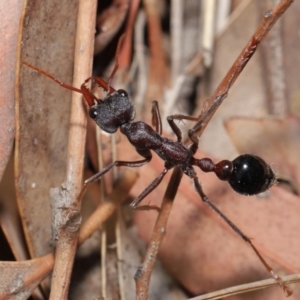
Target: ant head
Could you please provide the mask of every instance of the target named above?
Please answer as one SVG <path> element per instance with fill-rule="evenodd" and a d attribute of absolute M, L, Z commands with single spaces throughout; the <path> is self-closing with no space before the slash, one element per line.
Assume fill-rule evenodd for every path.
<path fill-rule="evenodd" d="M 123 90 L 119 90 L 107 95 L 104 99 L 97 104 L 91 107 L 89 111 L 89 116 L 94 119 L 98 126 L 103 130 L 108 133 L 112 133 L 116 132 L 119 127 L 124 124 L 129 122 L 134 119 L 135 115 L 135 110 L 133 105 L 129 99 L 127 92 Z"/>

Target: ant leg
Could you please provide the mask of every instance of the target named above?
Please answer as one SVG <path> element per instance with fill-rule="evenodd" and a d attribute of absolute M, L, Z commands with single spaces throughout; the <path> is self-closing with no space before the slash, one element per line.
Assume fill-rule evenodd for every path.
<path fill-rule="evenodd" d="M 204 128 L 213 115 L 217 109 L 221 104 L 228 94 L 229 87 L 227 87 L 225 91 L 214 98 L 214 102 L 210 105 L 208 109 L 204 108 L 208 105 L 209 105 L 209 99 L 208 98 L 204 104 L 203 112 L 202 110 L 201 114 L 197 117 L 197 121 L 192 130 L 194 131 L 194 133 L 204 129 Z M 230 85 L 231 87 L 231 82 Z"/>
<path fill-rule="evenodd" d="M 147 205 L 137 206 L 141 201 L 157 187 L 161 182 L 164 177 L 168 171 L 168 170 L 166 167 L 161 174 L 156 178 L 153 181 L 137 198 L 130 203 L 130 207 L 133 209 L 140 210 L 155 210 L 159 211 L 160 209 L 160 208 L 154 205 Z"/>
<path fill-rule="evenodd" d="M 138 167 L 142 166 L 150 161 L 152 157 L 142 160 L 133 162 L 123 161 L 116 161 L 112 163 L 108 166 L 103 169 L 99 172 L 91 177 L 85 181 L 84 185 L 87 185 L 97 180 L 110 170 L 112 168 L 116 166 L 117 167 L 123 166 L 132 167 Z"/>
<path fill-rule="evenodd" d="M 284 290 L 287 295 L 291 295 L 292 291 L 285 284 L 282 280 L 268 264 L 253 244 L 250 238 L 244 234 L 241 230 L 218 209 L 209 199 L 205 194 L 203 190 L 200 182 L 198 178 L 196 176 L 193 178 L 194 182 L 195 188 L 197 192 L 200 196 L 203 202 L 204 202 L 223 219 L 241 238 L 250 245 L 256 254 L 259 259 L 265 267 L 266 269 L 277 282 L 282 289 Z"/>
<path fill-rule="evenodd" d="M 298 195 L 299 195 L 299 193 L 296 187 L 295 186 L 290 180 L 282 178 L 276 178 L 276 181 L 280 186 L 285 185 L 290 189 L 293 194 Z"/>
<path fill-rule="evenodd" d="M 227 97 L 228 89 L 225 92 L 218 96 L 217 95 L 213 104 L 212 104 L 208 110 L 205 110 L 197 117 L 188 116 L 179 114 L 173 115 L 167 117 L 167 120 L 174 133 L 176 134 L 179 143 L 180 142 L 182 141 L 181 129 L 180 131 L 179 127 L 175 124 L 174 120 L 188 120 L 196 122 L 196 123 L 193 128 L 188 131 L 188 135 L 190 139 L 192 142 L 190 149 L 194 155 L 197 152 L 198 148 L 198 144 L 199 140 L 197 135 L 196 134 L 204 125 L 211 118 L 215 111 L 226 97 Z"/>
<path fill-rule="evenodd" d="M 160 136 L 162 133 L 162 127 L 161 116 L 159 110 L 158 103 L 157 101 L 153 101 L 152 104 L 152 111 L 151 109 L 152 115 L 152 124 L 156 127 L 156 131 Z"/>
<path fill-rule="evenodd" d="M 111 169 L 116 166 L 117 167 L 121 166 L 134 167 L 138 167 L 142 166 L 147 163 L 151 161 L 152 157 L 150 152 L 150 155 L 144 159 L 142 160 L 133 162 L 129 161 L 116 161 L 110 164 L 110 165 L 106 167 L 96 174 L 89 178 L 85 181 L 78 197 L 78 199 L 81 199 L 85 192 L 89 184 L 98 180 L 99 179 L 106 173 Z"/>
<path fill-rule="evenodd" d="M 167 120 L 174 133 L 175 133 L 177 137 L 177 141 L 180 142 L 182 141 L 182 136 L 180 128 L 175 124 L 174 120 L 183 120 L 198 121 L 198 117 L 187 116 L 185 115 L 175 114 L 177 115 L 172 115 L 167 117 Z M 198 142 L 199 142 L 198 138 L 195 134 L 195 131 L 192 129 L 188 131 L 188 135 L 190 139 L 192 142 L 192 144 L 190 148 L 193 154 L 195 154 L 198 149 Z"/>

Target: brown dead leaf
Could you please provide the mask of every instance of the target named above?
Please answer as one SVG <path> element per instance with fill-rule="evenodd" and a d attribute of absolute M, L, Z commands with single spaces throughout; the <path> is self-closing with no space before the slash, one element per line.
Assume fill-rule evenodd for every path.
<path fill-rule="evenodd" d="M 10 156 L 13 144 L 15 131 L 14 95 L 15 76 L 16 58 L 19 20 L 21 12 L 22 1 L 13 0 L 8 3 L 1 1 L 0 5 L 1 31 L 0 55 L 1 59 L 0 78 L 1 85 L 0 96 L 0 118 L 1 122 L 0 135 L 0 177 L 1 179 Z"/>
<path fill-rule="evenodd" d="M 275 172 L 279 178 L 283 178 L 290 181 L 299 192 L 300 186 L 300 163 L 299 159 L 300 139 L 300 122 L 298 118 L 291 116 L 284 119 L 265 118 L 263 119 L 239 118 L 232 118 L 225 122 L 226 128 L 233 142 L 239 153 L 249 153 L 258 155 L 268 161 L 273 167 Z"/>
<path fill-rule="evenodd" d="M 49 189 L 54 186 L 58 186 L 62 183 L 65 170 L 69 116 L 71 93 L 40 74 L 23 65 L 20 65 L 18 85 L 17 112 L 16 168 L 16 185 L 19 207 L 22 217 L 25 234 L 31 257 L 41 256 L 53 250 L 51 231 L 51 222 L 49 198 Z M 26 61 L 52 74 L 61 80 L 68 83 L 72 82 L 72 71 L 77 13 L 77 2 L 65 3 L 51 1 L 47 3 L 28 1 L 24 8 L 22 24 L 20 35 L 20 53 L 19 62 Z"/>

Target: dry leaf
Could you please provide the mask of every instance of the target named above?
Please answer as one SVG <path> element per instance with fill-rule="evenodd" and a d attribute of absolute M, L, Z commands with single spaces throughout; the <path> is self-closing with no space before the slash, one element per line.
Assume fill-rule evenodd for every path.
<path fill-rule="evenodd" d="M 9 3 L 1 2 L 0 5 L 1 29 L 1 34 L 0 55 L 1 59 L 0 80 L 1 84 L 0 97 L 0 118 L 1 122 L 0 137 L 0 177 L 1 179 L 10 156 L 13 144 L 15 131 L 14 93 L 16 60 L 15 62 L 17 48 L 19 19 L 22 5 L 22 1 L 10 1 Z"/>
<path fill-rule="evenodd" d="M 18 84 L 17 117 L 16 164 L 16 185 L 19 207 L 22 217 L 25 234 L 31 257 L 36 257 L 49 253 L 53 248 L 51 230 L 51 220 L 49 200 L 49 188 L 55 186 L 60 186 L 63 180 L 65 169 L 67 142 L 71 97 L 71 93 L 30 68 L 21 64 Z M 21 36 L 20 62 L 26 61 L 52 74 L 61 80 L 70 83 L 72 79 L 72 72 L 77 12 L 77 2 L 63 4 L 60 2 L 38 3 L 30 0 L 24 8 L 24 22 L 20 32 Z M 56 45 L 64 45 L 63 48 Z"/>
<path fill-rule="evenodd" d="M 263 119 L 239 118 L 231 118 L 226 123 L 226 128 L 235 146 L 240 153 L 248 153 L 255 154 L 267 160 L 272 165 L 277 176 L 281 178 L 289 180 L 299 192 L 300 186 L 300 164 L 298 154 L 299 156 L 300 142 L 300 123 L 298 118 L 291 116 L 284 119 L 265 118 Z"/>

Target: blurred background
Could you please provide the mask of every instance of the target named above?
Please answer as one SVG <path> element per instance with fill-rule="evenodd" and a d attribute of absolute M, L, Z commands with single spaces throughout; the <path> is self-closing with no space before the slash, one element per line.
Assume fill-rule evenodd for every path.
<path fill-rule="evenodd" d="M 55 247 L 51 231 L 51 212 L 48 189 L 62 184 L 66 170 L 67 144 L 70 110 L 71 93 L 47 78 L 15 63 L 17 56 L 39 67 L 64 82 L 72 84 L 78 1 L 53 1 L 33 2 L 12 1 L 8 4 L 0 3 L 1 26 L 0 35 L 3 41 L 0 46 L 1 68 L 0 112 L 1 132 L 0 170 L 2 178 L 0 189 L 0 258 L 1 262 L 30 260 L 50 253 Z M 270 32 L 231 89 L 227 98 L 212 119 L 200 139 L 196 158 L 209 157 L 215 162 L 225 159 L 233 160 L 238 154 L 249 153 L 262 157 L 286 183 L 278 185 L 262 195 L 250 197 L 238 195 L 224 182 L 220 182 L 215 175 L 198 172 L 206 194 L 242 230 L 250 237 L 271 266 L 281 275 L 298 273 L 300 269 L 298 250 L 300 245 L 298 236 L 300 203 L 299 198 L 300 90 L 299 68 L 300 22 L 300 3 L 296 0 Z M 94 44 L 93 75 L 108 79 L 114 67 L 117 46 L 120 36 L 125 32 L 125 39 L 117 56 L 119 67 L 111 84 L 116 89 L 125 89 L 136 107 L 136 119 L 151 123 L 151 104 L 154 99 L 158 101 L 162 118 L 164 136 L 175 139 L 165 117 L 176 113 L 197 116 L 201 113 L 205 100 L 210 97 L 254 32 L 265 12 L 280 1 L 236 0 L 177 0 L 169 1 L 147 0 L 98 1 Z M 157 263 L 151 278 L 149 299 L 186 299 L 217 290 L 270 277 L 250 247 L 204 204 L 194 190 L 190 179 L 184 176 L 174 203 Z M 134 170 L 139 176 L 126 200 L 77 252 L 69 295 L 70 299 L 135 299 L 134 275 L 143 259 L 158 213 L 154 211 L 129 211 L 128 204 L 138 196 L 163 169 L 163 163 L 155 154 L 150 164 Z M 123 135 L 117 133 L 112 136 L 100 131 L 92 121 L 88 119 L 84 179 L 88 178 L 116 159 L 133 161 L 141 158 Z M 124 167 L 108 173 L 102 181 L 89 187 L 82 204 L 83 223 L 87 221 L 96 208 L 114 189 L 113 183 L 123 175 Z M 284 293 L 276 287 L 228 297 L 225 299 L 285 299 Z M 160 206 L 170 175 L 142 203 Z M 49 276 L 31 295 L 31 299 L 48 299 L 51 285 Z M 178 123 L 185 136 L 194 123 L 187 121 Z M 107 94 L 101 89 L 93 87 L 92 91 L 101 99 Z M 300 299 L 300 289 L 295 283 L 292 299 Z M 0 266 L 8 275 L 15 274 L 7 265 Z M 15 92 L 21 96 L 15 107 Z M 24 278 L 20 268 L 20 278 Z"/>

